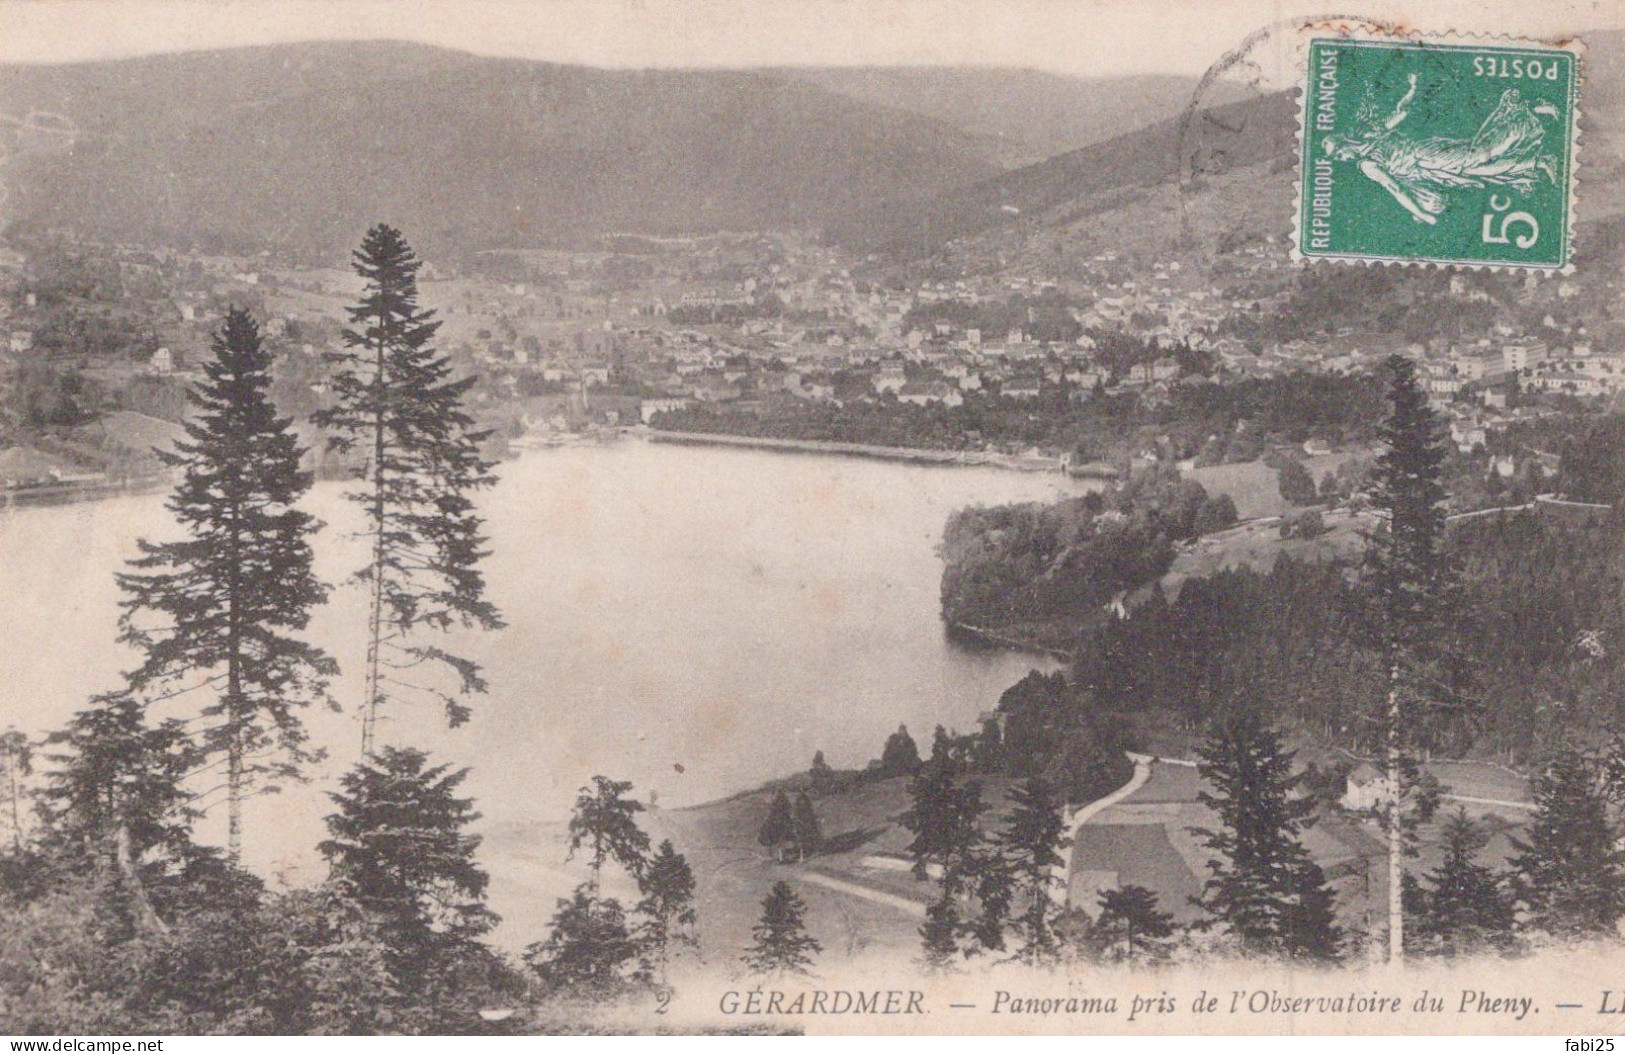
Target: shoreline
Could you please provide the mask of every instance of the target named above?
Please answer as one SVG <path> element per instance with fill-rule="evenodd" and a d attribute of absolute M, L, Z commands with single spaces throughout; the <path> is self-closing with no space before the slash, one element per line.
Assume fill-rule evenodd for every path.
<path fill-rule="evenodd" d="M 696 433 L 662 430 L 651 430 L 640 434 L 650 442 L 770 450 L 782 452 L 845 456 L 928 465 L 986 467 L 1033 473 L 1046 472 L 1065 474 L 1066 463 L 1059 457 L 998 454 L 978 451 L 958 451 L 813 440 L 803 440 L 733 435 L 724 433 Z"/>
<path fill-rule="evenodd" d="M 118 497 L 142 495 L 162 490 L 169 481 L 161 477 L 129 480 L 115 480 L 36 487 L 24 487 L 0 490 L 0 509 L 49 507 L 95 501 Z"/>
<path fill-rule="evenodd" d="M 950 637 L 961 636 L 986 647 L 1033 656 L 1039 656 L 1067 663 L 1074 663 L 1078 659 L 1075 653 L 1057 647 L 1023 639 L 999 631 L 957 622 L 945 622 Z"/>

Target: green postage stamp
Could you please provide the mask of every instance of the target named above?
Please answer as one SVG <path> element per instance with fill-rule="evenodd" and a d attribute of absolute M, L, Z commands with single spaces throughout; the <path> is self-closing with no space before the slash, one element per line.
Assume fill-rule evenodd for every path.
<path fill-rule="evenodd" d="M 1388 38 L 1330 28 L 1307 33 L 1295 257 L 1562 271 L 1571 267 L 1581 65 L 1579 44 L 1437 42 L 1405 36 Z"/>

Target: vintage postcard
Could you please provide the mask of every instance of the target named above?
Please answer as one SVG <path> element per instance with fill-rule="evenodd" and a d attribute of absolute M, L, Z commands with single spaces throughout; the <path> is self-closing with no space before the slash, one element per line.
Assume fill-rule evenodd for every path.
<path fill-rule="evenodd" d="M 0 1033 L 73 1051 L 103 1037 L 647 1034 L 1525 1035 L 1605 1054 L 1625 1005 L 1625 5 L 1416 0 L 1332 20 L 1309 0 L 534 0 L 0 0 Z"/>

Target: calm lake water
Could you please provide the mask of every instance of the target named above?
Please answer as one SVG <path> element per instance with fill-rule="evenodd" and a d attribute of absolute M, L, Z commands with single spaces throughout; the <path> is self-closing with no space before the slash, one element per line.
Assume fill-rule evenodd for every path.
<path fill-rule="evenodd" d="M 819 748 L 835 766 L 859 766 L 878 754 L 885 735 L 905 722 L 925 749 L 935 723 L 968 730 L 1006 687 L 1045 659 L 963 648 L 948 641 L 938 617 L 939 538 L 949 512 L 967 504 L 1046 499 L 1079 489 L 1060 476 L 626 442 L 538 451 L 500 466 L 501 482 L 484 500 L 491 535 L 490 590 L 509 626 L 453 642 L 485 663 L 491 686 L 468 725 L 451 732 L 430 703 L 400 703 L 380 726 L 381 741 L 425 746 L 443 760 L 473 768 L 465 787 L 477 800 L 491 837 L 564 818 L 576 788 L 595 772 L 634 781 L 638 796 L 674 806 L 715 798 L 804 767 Z M 38 733 L 57 727 L 94 692 L 114 687 L 132 656 L 113 643 L 118 597 L 112 575 L 143 538 L 172 532 L 159 494 L 69 506 L 0 511 L 0 722 Z M 360 729 L 352 710 L 359 686 L 365 604 L 358 588 L 339 588 L 311 629 L 350 674 L 335 686 L 344 714 L 312 713 L 313 738 L 332 752 L 306 785 L 254 801 L 247 815 L 248 862 L 267 873 L 307 876 L 335 777 L 357 759 Z M 323 484 L 308 504 L 330 527 L 319 546 L 319 569 L 331 581 L 354 569 L 363 549 L 337 536 L 354 518 L 337 484 Z"/>

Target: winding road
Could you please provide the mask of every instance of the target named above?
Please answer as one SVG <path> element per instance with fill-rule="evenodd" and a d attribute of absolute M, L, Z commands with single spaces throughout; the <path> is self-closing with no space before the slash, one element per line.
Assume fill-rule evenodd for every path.
<path fill-rule="evenodd" d="M 1114 791 L 1077 809 L 1068 820 L 1065 835 L 1069 845 L 1081 827 L 1105 809 L 1126 799 L 1142 787 L 1149 779 L 1153 762 L 1195 767 L 1195 763 L 1174 759 L 1163 759 L 1141 754 L 1127 753 L 1134 766 L 1133 774 L 1125 784 Z M 794 876 L 797 880 L 900 911 L 915 918 L 924 919 L 926 906 L 918 901 L 817 871 L 807 870 Z M 1070 888 L 1070 854 L 1063 852 L 1063 860 L 1054 867 L 1051 895 L 1059 904 L 1065 904 Z M 890 869 L 894 864 L 898 870 L 906 866 L 905 862 L 886 859 L 883 864 Z M 881 858 L 870 858 L 876 867 L 882 864 Z"/>
<path fill-rule="evenodd" d="M 1130 779 L 1120 788 L 1079 808 L 1071 817 L 1066 830 L 1066 840 L 1069 848 L 1079 829 L 1102 811 L 1127 798 L 1142 787 L 1150 777 L 1152 763 L 1161 759 L 1131 752 L 1126 755 L 1134 763 L 1134 771 Z M 1055 865 L 1052 872 L 1051 897 L 1064 906 L 1069 896 L 1071 881 L 1071 853 L 1063 851 L 1061 862 Z"/>
<path fill-rule="evenodd" d="M 821 872 L 805 871 L 796 876 L 798 880 L 898 910 L 922 920 L 926 917 L 926 905 L 910 899 L 837 878 Z"/>

